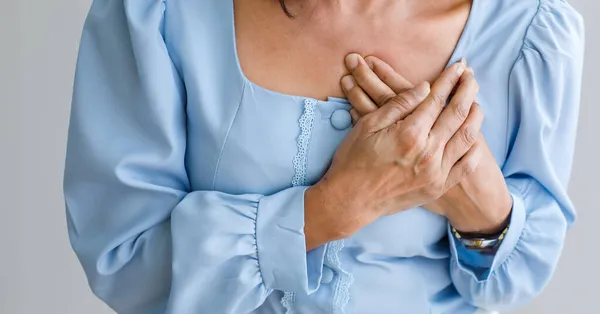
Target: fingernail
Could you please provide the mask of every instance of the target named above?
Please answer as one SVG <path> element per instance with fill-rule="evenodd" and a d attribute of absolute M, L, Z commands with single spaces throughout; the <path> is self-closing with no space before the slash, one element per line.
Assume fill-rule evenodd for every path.
<path fill-rule="evenodd" d="M 347 91 L 351 90 L 355 86 L 353 77 L 351 75 L 347 75 L 342 78 L 342 87 Z"/>
<path fill-rule="evenodd" d="M 345 60 L 346 61 L 346 65 L 349 70 L 354 70 L 359 64 L 359 55 L 355 53 L 352 53 L 347 56 Z"/>
<path fill-rule="evenodd" d="M 424 98 L 429 95 L 430 91 L 430 86 L 429 82 L 426 81 L 420 84 L 415 88 L 415 92 L 417 96 Z"/>
<path fill-rule="evenodd" d="M 459 76 L 461 76 L 464 72 L 466 69 L 466 64 L 461 61 L 462 62 L 459 62 L 457 66 L 456 73 Z"/>

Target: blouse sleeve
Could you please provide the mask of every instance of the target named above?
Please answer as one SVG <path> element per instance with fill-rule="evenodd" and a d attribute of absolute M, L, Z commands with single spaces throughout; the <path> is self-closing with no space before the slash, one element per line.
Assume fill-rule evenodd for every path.
<path fill-rule="evenodd" d="M 583 20 L 566 2 L 559 0 L 541 1 L 538 12 L 528 29 L 522 50 L 515 64 L 509 79 L 509 144 L 507 161 L 502 169 L 513 199 L 512 219 L 509 231 L 496 254 L 488 261 L 481 259 L 477 268 L 470 267 L 458 258 L 457 245 L 452 244 L 451 276 L 459 293 L 474 306 L 493 311 L 502 311 L 524 304 L 539 294 L 548 283 L 556 267 L 563 245 L 566 231 L 575 219 L 574 208 L 567 194 L 567 189 L 573 158 L 581 85 L 584 38 Z"/>
<path fill-rule="evenodd" d="M 214 191 L 191 191 L 184 163 L 186 144 L 185 88 L 170 58 L 163 36 L 164 3 L 160 0 L 95 0 L 92 5 L 84 27 L 77 66 L 68 141 L 64 186 L 69 236 L 73 248 L 82 264 L 93 292 L 118 313 L 235 313 L 248 313 L 260 306 L 273 290 L 310 294 L 317 289 L 320 282 L 324 253 L 323 246 L 306 254 L 304 227 L 304 186 L 292 187 L 271 195 L 232 195 Z"/>

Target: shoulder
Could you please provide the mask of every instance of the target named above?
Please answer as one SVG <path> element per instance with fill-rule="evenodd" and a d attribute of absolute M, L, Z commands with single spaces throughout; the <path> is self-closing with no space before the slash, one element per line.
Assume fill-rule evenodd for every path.
<path fill-rule="evenodd" d="M 574 58 L 578 58 L 583 54 L 584 38 L 584 25 L 582 16 L 566 0 L 525 0 L 536 6 L 534 15 L 533 15 L 525 33 L 523 49 L 528 49 L 537 52 L 544 59 L 560 57 Z"/>
<path fill-rule="evenodd" d="M 507 52 L 506 55 L 518 56 L 524 51 L 532 50 L 537 52 L 541 55 L 556 56 L 575 56 L 579 57 L 583 50 L 584 40 L 584 26 L 582 17 L 566 0 L 474 0 L 474 7 L 478 13 L 475 21 L 477 26 L 477 41 L 482 43 L 481 49 L 488 49 L 491 44 L 495 50 Z"/>

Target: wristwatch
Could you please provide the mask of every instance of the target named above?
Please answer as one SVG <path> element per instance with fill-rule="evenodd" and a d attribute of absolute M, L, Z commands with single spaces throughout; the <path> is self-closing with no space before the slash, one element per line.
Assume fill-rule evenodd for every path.
<path fill-rule="evenodd" d="M 502 231 L 496 234 L 465 233 L 458 232 L 453 226 L 452 228 L 452 232 L 455 238 L 464 246 L 468 249 L 473 250 L 485 252 L 491 252 L 495 251 L 505 237 L 509 229 L 510 225 L 510 214 L 502 230 Z"/>

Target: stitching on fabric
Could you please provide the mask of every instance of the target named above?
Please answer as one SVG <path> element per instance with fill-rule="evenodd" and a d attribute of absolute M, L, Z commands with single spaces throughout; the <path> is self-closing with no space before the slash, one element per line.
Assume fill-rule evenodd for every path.
<path fill-rule="evenodd" d="M 315 117 L 315 109 L 317 102 L 312 99 L 306 99 L 304 102 L 304 111 L 298 122 L 301 130 L 301 132 L 297 139 L 297 153 L 293 159 L 293 165 L 295 172 L 292 181 L 292 186 L 302 186 L 306 184 L 307 176 L 306 172 L 307 170 L 307 160 L 309 145 Z M 284 292 L 284 295 L 281 300 L 281 303 L 286 310 L 286 314 L 295 314 L 295 294 L 291 292 Z"/>
<path fill-rule="evenodd" d="M 234 123 L 238 115 L 240 110 L 243 97 L 247 86 L 247 82 L 244 81 L 241 94 L 238 103 L 235 114 L 234 115 L 231 121 L 225 136 L 219 155 L 215 168 L 212 186 L 213 191 L 216 187 L 216 182 L 219 170 L 220 164 L 224 151 L 227 142 L 229 138 L 230 133 Z"/>
<path fill-rule="evenodd" d="M 258 245 L 257 227 L 258 221 L 258 210 L 260 206 L 261 199 L 259 199 L 257 203 L 254 220 L 254 234 L 253 232 L 254 238 L 254 243 L 256 255 L 256 259 L 259 272 L 262 283 L 265 284 L 265 281 L 262 270 L 260 260 Z M 267 289 L 268 293 L 269 289 Z"/>

